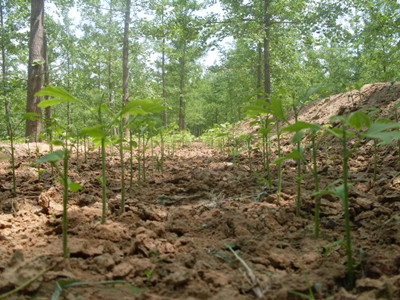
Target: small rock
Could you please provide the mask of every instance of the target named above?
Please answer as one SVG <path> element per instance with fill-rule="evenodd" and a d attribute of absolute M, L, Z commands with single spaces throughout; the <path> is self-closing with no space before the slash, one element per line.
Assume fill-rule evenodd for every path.
<path fill-rule="evenodd" d="M 115 263 L 111 254 L 107 253 L 94 257 L 94 261 L 99 268 L 102 269 L 110 270 L 112 266 L 114 266 Z"/>
<path fill-rule="evenodd" d="M 122 262 L 122 263 L 115 266 L 113 270 L 113 274 L 112 274 L 114 279 L 117 278 L 121 278 L 126 276 L 132 271 L 133 267 L 130 263 L 126 262 Z"/>
<path fill-rule="evenodd" d="M 215 287 L 222 287 L 227 285 L 230 283 L 230 279 L 225 274 L 215 271 L 210 271 L 206 272 L 202 273 L 204 274 L 200 274 L 203 279 L 208 283 L 212 284 Z"/>

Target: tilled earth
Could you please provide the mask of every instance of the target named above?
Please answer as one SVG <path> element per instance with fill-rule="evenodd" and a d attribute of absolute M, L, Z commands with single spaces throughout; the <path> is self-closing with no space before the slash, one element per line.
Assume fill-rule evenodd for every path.
<path fill-rule="evenodd" d="M 36 168 L 29 165 L 37 159 L 34 145 L 17 145 L 17 194 L 13 193 L 9 161 L 0 162 L 0 295 L 45 272 L 30 284 L 7 299 L 50 299 L 56 288 L 57 281 L 64 280 L 93 283 L 121 280 L 125 282 L 102 284 L 82 284 L 65 289 L 61 296 L 65 299 L 176 299 L 302 299 L 291 292 L 309 293 L 309 288 L 313 289 L 315 299 L 400 299 L 400 179 L 397 147 L 387 146 L 379 148 L 378 179 L 373 181 L 373 144 L 365 142 L 350 160 L 350 208 L 354 256 L 356 263 L 356 287 L 350 291 L 345 290 L 346 260 L 343 207 L 339 199 L 329 194 L 323 196 L 321 203 L 321 239 L 314 239 L 313 202 L 313 177 L 308 173 L 303 180 L 303 202 L 301 216 L 295 215 L 296 185 L 296 164 L 293 160 L 284 163 L 282 197 L 279 204 L 276 188 L 271 188 L 261 179 L 266 176 L 262 169 L 260 153 L 254 153 L 253 164 L 255 171 L 250 171 L 246 153 L 233 161 L 232 157 L 198 142 L 178 150 L 167 158 L 163 172 L 155 171 L 148 160 L 147 181 L 138 185 L 136 178 L 133 190 L 127 195 L 126 212 L 120 216 L 120 182 L 119 159 L 109 153 L 107 163 L 109 214 L 105 224 L 100 224 L 101 208 L 101 186 L 96 178 L 100 176 L 101 164 L 97 150 L 91 152 L 86 164 L 81 157 L 77 168 L 75 156 L 71 157 L 70 178 L 84 186 L 79 193 L 70 193 L 69 210 L 69 244 L 71 257 L 68 261 L 62 258 L 61 224 L 62 186 L 47 170 L 39 182 Z M 395 99 L 399 101 L 399 87 L 393 93 L 389 83 L 364 87 L 364 98 L 347 102 L 348 94 L 327 101 L 322 100 L 305 109 L 303 116 L 306 120 L 324 123 L 327 114 L 340 114 L 374 105 L 382 108 L 382 116 L 391 116 Z M 339 141 L 331 139 L 322 144 L 319 161 L 322 188 L 342 176 Z M 225 245 L 230 245 L 243 261 L 238 260 Z M 40 157 L 49 147 L 39 143 Z M 291 146 L 284 140 L 284 151 L 288 152 Z M 276 166 L 272 165 L 273 174 L 276 179 Z"/>

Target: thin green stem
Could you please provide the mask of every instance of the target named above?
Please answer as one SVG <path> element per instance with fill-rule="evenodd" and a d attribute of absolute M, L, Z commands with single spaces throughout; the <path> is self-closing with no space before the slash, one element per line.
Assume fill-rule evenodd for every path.
<path fill-rule="evenodd" d="M 123 131 L 124 133 L 123 126 L 123 118 L 121 118 L 120 122 L 119 135 L 120 139 L 119 143 L 120 143 L 119 147 L 120 153 L 120 159 L 121 177 L 121 214 L 125 212 L 125 171 L 124 160 L 123 141 Z"/>
<path fill-rule="evenodd" d="M 315 141 L 315 135 L 313 134 L 311 138 L 312 140 L 313 160 L 313 171 L 315 187 L 315 192 L 317 195 L 315 199 L 315 216 L 314 214 L 315 222 L 315 238 L 318 239 L 319 237 L 320 214 L 320 202 L 321 200 L 319 194 L 318 196 L 319 190 L 319 178 L 318 174 L 317 157 L 317 149 Z"/>
<path fill-rule="evenodd" d="M 63 197 L 63 221 L 62 225 L 63 235 L 63 248 L 64 258 L 68 258 L 71 256 L 70 255 L 68 247 L 68 214 L 67 210 L 68 196 L 68 187 L 69 189 L 68 180 L 68 166 L 69 154 L 67 149 L 65 149 L 63 164 L 64 169 L 63 170 L 63 176 L 62 176 L 64 188 Z"/>
<path fill-rule="evenodd" d="M 277 190 L 278 196 L 278 204 L 280 204 L 281 192 L 282 174 L 282 168 L 281 163 L 278 163 L 278 192 Z M 281 142 L 280 140 L 281 136 L 279 120 L 276 121 L 277 139 L 278 157 L 281 157 Z"/>
<path fill-rule="evenodd" d="M 348 271 L 347 278 L 347 287 L 350 291 L 354 286 L 354 265 L 353 261 L 351 240 L 350 219 L 349 209 L 348 194 L 348 171 L 349 167 L 348 166 L 349 152 L 347 146 L 347 136 L 346 127 L 347 126 L 343 125 L 343 187 L 344 191 L 343 200 L 345 219 L 346 240 L 347 260 L 347 267 Z"/>
<path fill-rule="evenodd" d="M 133 187 L 133 150 L 132 139 L 133 133 L 132 135 L 132 131 L 130 128 L 129 133 L 129 138 L 130 144 L 129 142 L 130 159 L 130 177 L 129 192 L 132 193 Z"/>
<path fill-rule="evenodd" d="M 377 139 L 373 139 L 374 145 L 374 175 L 373 177 L 374 181 L 377 181 L 377 172 L 378 156 L 378 146 Z"/>
<path fill-rule="evenodd" d="M 107 214 L 107 204 L 106 185 L 106 159 L 105 142 L 105 138 L 102 138 L 101 141 L 102 170 L 102 214 L 101 223 L 104 224 L 106 220 Z"/>
<path fill-rule="evenodd" d="M 10 130 L 10 135 L 11 153 L 11 159 L 12 169 L 13 187 L 13 192 L 16 193 L 16 182 L 15 165 L 15 155 L 14 142 L 14 138 L 13 131 L 11 127 L 12 126 L 9 126 Z"/>
<path fill-rule="evenodd" d="M 301 194 L 301 165 L 302 161 L 301 159 L 297 159 L 297 180 L 296 178 L 297 184 L 297 196 L 296 215 L 299 216 L 300 216 L 300 210 L 302 205 Z M 301 141 L 297 142 L 297 150 L 300 154 L 301 151 Z"/>

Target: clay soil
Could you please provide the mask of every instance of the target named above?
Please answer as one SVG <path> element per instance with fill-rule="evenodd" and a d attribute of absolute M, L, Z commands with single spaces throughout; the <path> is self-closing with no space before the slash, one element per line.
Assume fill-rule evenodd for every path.
<path fill-rule="evenodd" d="M 119 204 L 121 191 L 120 184 L 119 158 L 116 151 L 108 153 L 107 166 L 109 215 L 105 224 L 100 224 L 101 208 L 101 186 L 96 178 L 100 176 L 101 164 L 97 150 L 91 151 L 87 163 L 80 156 L 78 165 L 74 154 L 71 159 L 69 176 L 84 187 L 79 193 L 71 193 L 68 207 L 70 260 L 63 260 L 61 235 L 62 185 L 47 169 L 39 182 L 36 168 L 29 165 L 49 149 L 45 144 L 37 145 L 40 151 L 36 153 L 36 144 L 17 144 L 17 194 L 12 193 L 10 162 L 4 159 L 0 165 L 0 295 L 15 288 L 44 271 L 43 275 L 7 299 L 50 299 L 56 289 L 57 281 L 64 280 L 92 283 L 119 280 L 124 282 L 108 284 L 84 284 L 65 289 L 59 299 L 215 299 L 222 300 L 271 299 L 302 299 L 294 291 L 309 295 L 309 287 L 313 290 L 315 299 L 400 299 L 400 178 L 397 145 L 379 147 L 378 178 L 373 181 L 373 143 L 365 141 L 353 155 L 350 162 L 350 208 L 354 258 L 356 263 L 356 284 L 353 290 L 345 290 L 346 268 L 345 234 L 342 202 L 333 195 L 325 195 L 321 201 L 321 239 L 314 239 L 313 202 L 313 176 L 308 172 L 302 182 L 303 200 L 301 216 L 295 215 L 296 183 L 296 163 L 290 160 L 284 164 L 282 198 L 278 205 L 276 188 L 270 188 L 264 181 L 260 152 L 253 152 L 253 165 L 255 172 L 250 172 L 246 151 L 234 163 L 231 156 L 196 141 L 192 145 L 181 148 L 167 158 L 163 172 L 155 171 L 148 160 L 147 181 L 138 185 L 136 176 L 133 190 L 127 195 L 126 212 L 121 216 Z M 314 102 L 303 109 L 300 119 L 327 124 L 330 116 L 343 114 L 372 107 L 381 108 L 380 116 L 394 119 L 394 103 L 400 101 L 400 84 L 376 84 L 363 87 L 361 91 L 355 91 Z M 322 188 L 342 176 L 341 143 L 332 137 L 321 145 L 319 161 Z M 235 257 L 225 244 L 230 244 L 249 269 Z M 286 138 L 283 143 L 285 153 L 292 148 Z M 244 122 L 240 129 L 251 131 Z M 276 179 L 276 166 L 272 164 L 272 171 Z"/>

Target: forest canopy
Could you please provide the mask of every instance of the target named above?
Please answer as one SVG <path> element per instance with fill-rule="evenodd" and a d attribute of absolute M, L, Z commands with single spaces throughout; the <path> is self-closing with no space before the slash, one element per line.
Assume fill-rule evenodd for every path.
<path fill-rule="evenodd" d="M 269 99 L 270 95 L 283 90 L 292 95 L 292 101 L 304 102 L 351 89 L 357 89 L 367 83 L 398 80 L 400 35 L 400 4 L 397 0 L 330 1 L 302 0 L 289 1 L 268 0 L 222 1 L 174 0 L 132 1 L 128 0 L 43 1 L 1 0 L 1 41 L 2 83 L 0 121 L 0 139 L 9 135 L 6 122 L 11 118 L 15 124 L 28 111 L 27 100 L 30 79 L 29 70 L 39 68 L 36 77 L 43 76 L 40 87 L 50 84 L 62 88 L 91 105 L 100 100 L 112 111 L 117 112 L 127 101 L 158 99 L 168 108 L 159 114 L 159 126 L 176 123 L 180 130 L 187 129 L 197 136 L 215 124 L 238 122 L 245 117 L 244 107 L 261 98 Z M 73 125 L 78 129 L 91 124 L 91 117 L 81 106 L 71 103 L 67 106 L 57 106 L 47 113 L 40 111 L 40 115 Z M 43 5 L 43 59 L 32 59 L 30 52 L 34 39 L 30 22 L 35 9 Z M 17 130 L 17 136 L 25 136 L 21 125 Z M 219 53 L 214 59 L 210 53 Z"/>

